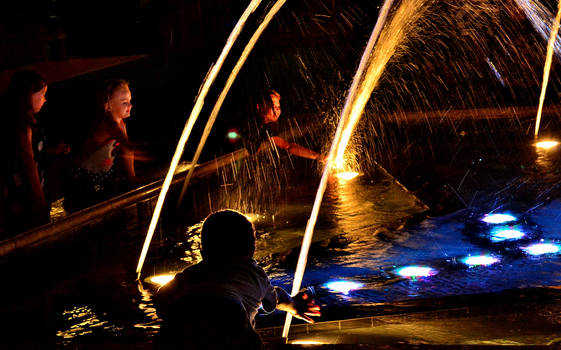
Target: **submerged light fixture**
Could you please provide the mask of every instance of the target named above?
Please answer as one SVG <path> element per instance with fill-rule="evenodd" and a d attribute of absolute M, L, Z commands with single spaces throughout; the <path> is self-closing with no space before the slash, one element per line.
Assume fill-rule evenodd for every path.
<path fill-rule="evenodd" d="M 497 258 L 489 255 L 479 255 L 477 256 L 469 256 L 465 258 L 461 259 L 462 262 L 470 267 L 479 266 L 487 266 L 496 263 L 500 261 L 501 260 Z"/>
<path fill-rule="evenodd" d="M 347 295 L 351 290 L 355 290 L 360 288 L 364 285 L 361 283 L 351 281 L 341 280 L 336 280 L 338 281 L 334 281 L 326 283 L 325 286 L 326 287 L 331 290 L 335 292 L 338 292 Z"/>
<path fill-rule="evenodd" d="M 409 266 L 403 267 L 397 270 L 397 272 L 400 276 L 409 278 L 414 279 L 420 277 L 429 277 L 437 274 L 439 272 L 438 271 L 432 268 L 425 266 L 417 266 L 413 265 L 415 266 Z"/>
<path fill-rule="evenodd" d="M 335 174 L 336 177 L 341 180 L 351 180 L 358 176 L 359 174 L 358 172 L 354 172 L 348 171 L 350 172 L 343 172 Z"/>
<path fill-rule="evenodd" d="M 518 219 L 512 215 L 503 213 L 498 213 L 496 214 L 487 214 L 480 220 L 482 221 L 491 224 L 500 224 L 515 221 Z"/>
<path fill-rule="evenodd" d="M 149 282 L 157 285 L 162 286 L 168 283 L 172 280 L 174 279 L 175 275 L 173 274 L 164 274 L 160 275 L 156 275 L 148 277 L 147 280 Z"/>
<path fill-rule="evenodd" d="M 546 141 L 542 141 L 538 142 L 535 144 L 536 148 L 541 149 L 545 149 L 547 150 L 555 147 L 559 145 L 559 143 L 558 141 L 548 140 Z"/>
<path fill-rule="evenodd" d="M 291 344 L 304 345 L 320 345 L 325 343 L 318 340 L 311 340 L 307 339 L 309 340 L 295 340 L 290 342 Z"/>
<path fill-rule="evenodd" d="M 491 233 L 491 241 L 496 242 L 501 242 L 507 240 L 517 240 L 522 238 L 526 236 L 527 235 L 523 232 L 519 230 L 511 228 L 501 228 L 497 229 L 494 229 Z"/>
<path fill-rule="evenodd" d="M 525 247 L 520 248 L 527 253 L 531 255 L 535 255 L 552 254 L 558 253 L 561 249 L 559 245 L 551 243 L 536 243 L 538 244 L 533 244 L 526 247 Z"/>

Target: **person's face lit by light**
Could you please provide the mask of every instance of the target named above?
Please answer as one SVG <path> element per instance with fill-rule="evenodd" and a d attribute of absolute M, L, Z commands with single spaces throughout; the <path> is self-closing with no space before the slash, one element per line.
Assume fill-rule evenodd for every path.
<path fill-rule="evenodd" d="M 42 108 L 42 107 L 46 101 L 46 98 L 47 86 L 44 86 L 42 89 L 34 93 L 32 93 L 31 98 L 31 104 L 33 112 L 34 113 L 38 113 Z"/>
<path fill-rule="evenodd" d="M 132 100 L 131 92 L 128 86 L 121 86 L 115 90 L 105 105 L 106 110 L 112 117 L 116 122 L 129 117 L 131 113 L 132 107 L 131 98 Z"/>
<path fill-rule="evenodd" d="M 282 112 L 280 102 L 281 96 L 277 93 L 275 92 L 270 95 L 272 105 L 268 109 L 264 111 L 260 111 L 262 114 L 264 124 L 276 122 L 279 118 Z"/>

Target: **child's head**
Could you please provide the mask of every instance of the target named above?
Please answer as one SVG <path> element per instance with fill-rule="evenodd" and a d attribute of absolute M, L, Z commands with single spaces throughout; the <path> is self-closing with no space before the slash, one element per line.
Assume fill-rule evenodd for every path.
<path fill-rule="evenodd" d="M 128 81 L 119 79 L 109 80 L 104 82 L 104 85 L 100 94 L 101 104 L 104 110 L 112 119 L 119 120 L 124 119 L 129 117 L 132 109 L 131 98 L 131 94 Z"/>
<path fill-rule="evenodd" d="M 269 90 L 265 90 L 260 98 L 258 103 L 256 106 L 257 111 L 261 117 L 264 123 L 269 123 L 276 122 L 280 116 L 281 112 L 281 108 L 280 101 L 281 98 L 279 93 L 271 89 L 267 89 Z"/>
<path fill-rule="evenodd" d="M 252 223 L 242 214 L 233 210 L 222 210 L 210 214 L 204 221 L 201 232 L 201 243 L 202 247 L 201 251 L 203 259 L 222 260 L 229 260 L 235 258 L 252 258 L 255 250 L 255 231 Z"/>
<path fill-rule="evenodd" d="M 46 100 L 45 95 L 47 88 L 47 81 L 37 73 L 29 70 L 20 70 L 13 75 L 6 93 L 6 99 L 15 107 L 15 111 L 21 115 L 28 116 L 38 113 Z"/>

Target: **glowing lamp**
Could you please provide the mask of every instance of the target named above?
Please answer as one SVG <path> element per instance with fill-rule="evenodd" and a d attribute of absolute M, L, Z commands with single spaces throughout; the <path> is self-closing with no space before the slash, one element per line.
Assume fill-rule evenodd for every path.
<path fill-rule="evenodd" d="M 323 344 L 325 343 L 315 340 L 295 340 L 291 342 L 291 344 L 306 345 L 316 345 Z"/>
<path fill-rule="evenodd" d="M 169 274 L 161 274 L 163 275 L 158 275 L 152 276 L 147 279 L 150 283 L 156 284 L 160 286 L 162 286 L 174 279 L 175 275 Z"/>
<path fill-rule="evenodd" d="M 339 281 L 335 281 L 326 283 L 325 286 L 329 289 L 335 292 L 338 292 L 346 295 L 349 291 L 357 289 L 362 287 L 364 285 L 362 284 L 357 282 L 340 280 Z"/>
<path fill-rule="evenodd" d="M 435 270 L 429 267 L 423 266 L 406 266 L 408 267 L 404 267 L 397 270 L 397 273 L 401 276 L 409 278 L 426 277 L 432 276 L 437 274 L 438 272 Z"/>
<path fill-rule="evenodd" d="M 513 216 L 509 214 L 487 214 L 481 220 L 487 223 L 494 224 L 500 224 L 518 220 Z"/>
<path fill-rule="evenodd" d="M 555 141 L 542 141 L 535 144 L 536 148 L 543 149 L 550 149 L 554 147 L 558 146 L 559 142 Z"/>
<path fill-rule="evenodd" d="M 340 172 L 342 173 L 338 173 L 335 175 L 338 179 L 345 180 L 351 180 L 358 176 L 360 174 L 357 172 Z"/>
<path fill-rule="evenodd" d="M 470 256 L 460 260 L 467 265 L 471 267 L 476 266 L 487 266 L 495 263 L 500 261 L 499 259 L 491 256 L 486 255 L 482 255 L 478 256 Z"/>
<path fill-rule="evenodd" d="M 525 235 L 525 233 L 521 231 L 514 229 L 506 229 L 502 228 L 504 229 L 498 229 L 493 231 L 491 235 L 491 240 L 495 242 L 499 242 L 507 240 L 517 240 L 523 238 Z"/>
<path fill-rule="evenodd" d="M 549 243 L 540 243 L 536 244 L 533 244 L 529 246 L 521 248 L 530 255 L 534 255 L 551 254 L 558 253 L 560 250 L 560 246 L 555 244 Z"/>

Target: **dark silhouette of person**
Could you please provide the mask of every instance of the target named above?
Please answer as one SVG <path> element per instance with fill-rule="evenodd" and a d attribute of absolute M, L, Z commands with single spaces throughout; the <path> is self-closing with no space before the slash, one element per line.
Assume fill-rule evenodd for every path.
<path fill-rule="evenodd" d="M 154 299 L 158 314 L 163 320 L 160 332 L 160 343 L 163 348 L 202 349 L 261 349 L 261 341 L 254 328 L 256 315 L 260 306 L 266 312 L 271 312 L 277 309 L 288 312 L 298 318 L 313 322 L 310 316 L 320 316 L 319 308 L 308 293 L 303 292 L 292 298 L 281 288 L 272 286 L 266 273 L 253 259 L 255 248 L 255 231 L 252 223 L 242 214 L 233 210 L 222 210 L 209 215 L 204 221 L 201 232 L 201 247 L 202 261 L 178 273 L 173 280 L 159 289 Z"/>
<path fill-rule="evenodd" d="M 4 231 L 4 235 L 12 235 L 26 230 L 38 225 L 48 223 L 50 208 L 45 191 L 45 174 L 47 147 L 45 131 L 40 127 L 36 117 L 46 101 L 46 94 L 48 86 L 46 80 L 34 71 L 23 70 L 15 72 L 8 87 L 2 98 L 1 105 L 3 126 L 1 132 L 2 148 L 4 163 L 0 178 L 0 205 L 1 209 L 0 230 Z M 50 153 L 69 153 L 69 145 L 61 144 L 51 149 Z"/>

